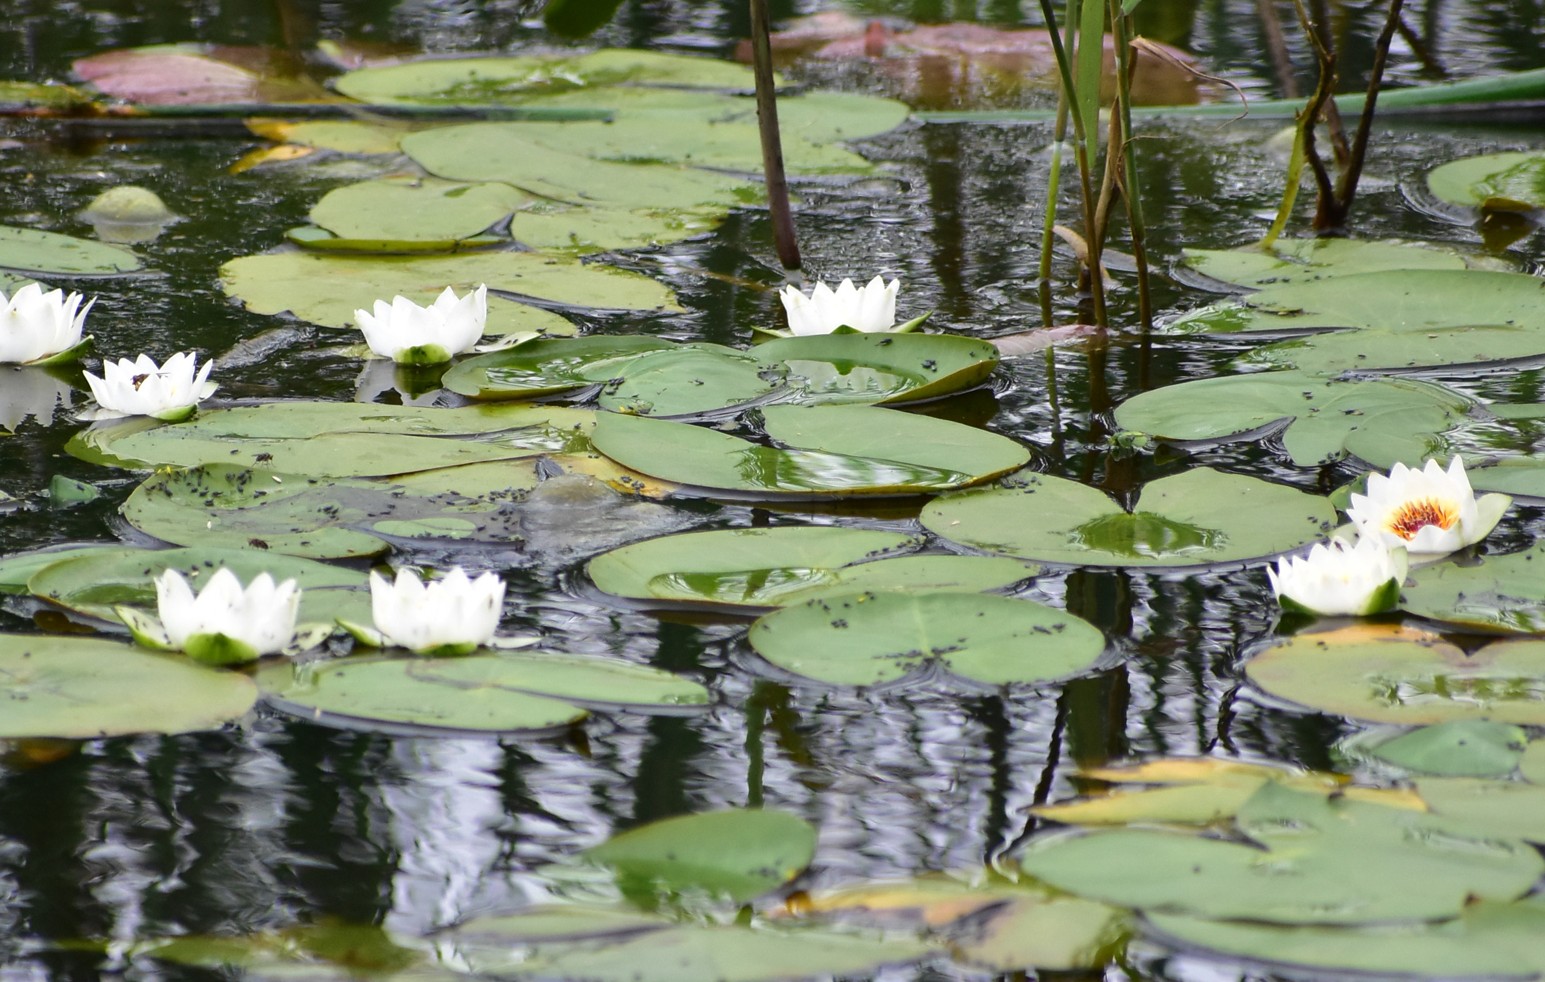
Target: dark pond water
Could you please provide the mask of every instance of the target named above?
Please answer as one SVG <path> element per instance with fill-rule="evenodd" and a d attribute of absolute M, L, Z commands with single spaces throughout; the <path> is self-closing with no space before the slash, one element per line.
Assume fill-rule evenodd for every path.
<path fill-rule="evenodd" d="M 760 803 L 798 813 L 820 829 L 812 885 L 982 866 L 1035 831 L 1027 806 L 1071 795 L 1073 766 L 1149 755 L 1220 753 L 1330 769 L 1334 742 L 1358 727 L 1335 717 L 1274 708 L 1240 690 L 1240 653 L 1271 634 L 1278 612 L 1262 569 L 1185 575 L 1078 571 L 1040 577 L 1026 595 L 1064 606 L 1108 633 L 1108 669 L 1063 685 L 990 692 L 944 681 L 870 693 L 786 684 L 750 668 L 743 619 L 649 615 L 603 600 L 579 571 L 588 555 L 681 521 L 708 527 L 835 520 L 910 530 L 918 504 L 869 511 L 660 504 L 670 518 L 561 513 L 508 569 L 507 629 L 540 631 L 556 649 L 609 653 L 698 678 L 714 692 L 710 710 L 690 716 L 599 715 L 570 736 L 527 740 L 401 738 L 323 728 L 269 712 L 217 733 L 92 741 L 48 761 L 0 758 L 0 969 L 10 979 L 98 977 L 101 956 L 38 949 L 56 939 L 239 933 L 335 919 L 421 933 L 477 914 L 516 909 L 533 893 L 527 871 L 650 819 Z M 228 301 L 215 280 L 220 262 L 279 243 L 322 193 L 353 175 L 316 169 L 262 177 L 227 170 L 257 140 L 233 133 L 147 135 L 29 124 L 11 126 L 0 154 L 0 222 L 89 235 L 74 214 L 102 189 L 125 182 L 153 187 L 184 220 L 140 250 L 153 274 L 74 286 L 100 295 L 92 325 L 104 357 L 190 347 L 215 356 L 276 324 Z M 805 183 L 797 218 L 811 275 L 899 274 L 907 310 L 934 309 L 937 328 L 987 337 L 1043 324 L 1036 274 L 1047 126 L 912 125 L 861 146 L 885 171 L 853 186 Z M 1271 442 L 1143 454 L 1111 448 L 1111 408 L 1137 391 L 1220 372 L 1239 344 L 1123 334 L 1106 348 L 1058 350 L 1052 373 L 1040 355 L 1006 360 L 990 386 L 926 410 L 986 426 L 1031 445 L 1042 469 L 1125 495 L 1150 479 L 1204 463 L 1324 492 L 1355 476 L 1355 468 L 1295 469 Z M 514 49 L 542 40 L 527 3 L 461 0 L 96 2 L 13 0 L 0 27 L 0 78 L 67 79 L 72 58 L 108 48 L 193 39 L 307 48 L 317 37 L 359 37 L 444 51 Z M 1228 247 L 1259 238 L 1278 200 L 1282 155 L 1270 144 L 1280 122 L 1145 123 L 1143 189 L 1158 260 L 1168 269 L 1183 246 Z M 138 477 L 84 464 L 62 452 L 84 394 L 47 421 L 32 420 L 0 442 L 0 489 L 28 503 L 0 516 L 0 554 L 70 541 L 141 540 L 115 513 Z M 711 237 L 614 261 L 669 281 L 688 312 L 645 327 L 677 337 L 741 344 L 774 314 L 777 271 L 763 214 L 738 213 Z M 1475 232 L 1412 208 L 1407 192 L 1434 163 L 1471 153 L 1540 147 L 1538 125 L 1381 124 L 1354 221 L 1358 234 L 1475 243 Z M 1409 15 L 1436 60 L 1454 74 L 1545 66 L 1545 15 L 1536 3 L 1425 2 Z M 359 361 L 335 353 L 345 334 L 301 326 L 273 356 L 220 369 L 222 396 L 353 398 Z M 1177 3 L 1171 37 L 1255 93 L 1272 93 L 1251 2 Z M 712 51 L 745 31 L 743 4 L 628 3 L 602 42 Z M 1114 977 L 1234 977 L 1239 969 L 1142 949 Z M 1033 3 L 918 3 L 902 13 L 1023 23 Z M 58 474 L 104 486 L 103 499 L 74 509 L 50 508 L 36 496 Z M 1466 390 L 1540 399 L 1541 371 L 1527 367 L 1500 377 L 1460 379 Z M 1502 550 L 1544 531 L 1537 508 L 1515 507 L 1492 542 Z M 1080 319 L 1069 257 L 1057 257 L 1052 321 Z M 1165 313 L 1203 303 L 1200 292 L 1161 275 L 1155 299 Z M 194 973 L 139 959 L 113 969 L 133 978 L 194 977 Z M 0 617 L 4 630 L 35 630 L 34 607 L 14 602 Z M 1123 288 L 1114 296 L 1114 325 L 1135 328 L 1135 295 Z M 1391 72 L 1405 82 L 1428 72 L 1404 43 Z M 956 968 L 906 968 L 885 978 L 971 978 Z M 1541 258 L 1537 235 L 1514 245 L 1511 258 L 1532 271 Z M 1370 35 L 1373 15 L 1348 12 L 1347 35 Z M 589 329 L 639 330 L 624 317 L 594 317 Z M 1354 44 L 1344 74 L 1357 77 L 1367 56 Z M 816 5 L 773 3 L 776 17 Z"/>

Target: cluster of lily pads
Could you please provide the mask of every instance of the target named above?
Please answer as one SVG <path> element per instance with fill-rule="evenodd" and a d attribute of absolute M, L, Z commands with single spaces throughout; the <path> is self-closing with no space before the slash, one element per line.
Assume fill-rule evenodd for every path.
<path fill-rule="evenodd" d="M 238 258 L 223 268 L 225 288 L 253 311 L 359 329 L 378 358 L 433 371 L 430 383 L 470 400 L 455 409 L 294 401 L 202 407 L 211 363 L 123 361 L 88 380 L 102 407 L 135 416 L 81 430 L 68 449 L 89 461 L 150 472 L 121 507 L 128 525 L 178 548 L 85 546 L 0 559 L 0 585 L 220 666 L 316 646 L 340 625 L 363 647 L 404 647 L 420 656 L 269 658 L 250 675 L 146 656 L 99 637 L 11 635 L 0 650 L 14 699 L 0 734 L 77 736 L 203 728 L 241 717 L 257 700 L 310 719 L 409 733 L 514 733 L 571 725 L 593 709 L 686 712 L 711 701 L 701 683 L 618 659 L 512 649 L 534 638 L 496 638 L 505 588 L 496 573 L 366 573 L 322 560 L 379 558 L 395 550 L 500 550 L 531 534 L 531 503 L 560 481 L 584 495 L 560 500 L 566 520 L 671 496 L 772 502 L 927 495 L 918 533 L 798 524 L 666 534 L 587 553 L 588 582 L 620 602 L 759 615 L 747 632 L 758 670 L 803 684 L 873 688 L 939 677 L 978 687 L 1028 686 L 1087 673 L 1107 652 L 1095 626 L 1012 592 L 1050 566 L 1166 570 L 1279 561 L 1266 575 L 1286 608 L 1325 616 L 1406 612 L 1447 625 L 1535 635 L 1545 627 L 1535 548 L 1506 556 L 1476 554 L 1515 496 L 1545 497 L 1545 467 L 1525 452 L 1479 460 L 1485 438 L 1545 416 L 1539 407 L 1486 405 L 1443 384 L 1382 373 L 1545 355 L 1537 279 L 1449 251 L 1403 244 L 1320 241 L 1191 254 L 1191 269 L 1243 295 L 1168 324 L 1170 332 L 1264 332 L 1283 336 L 1243 357 L 1246 373 L 1155 389 L 1117 407 L 1125 430 L 1182 444 L 1276 431 L 1292 462 L 1308 467 L 1355 458 L 1383 470 L 1337 500 L 1202 466 L 1149 483 L 1134 504 L 1036 469 L 1017 439 L 887 407 L 961 392 L 985 381 L 999 361 L 991 344 L 896 323 L 897 280 L 780 292 L 789 331 L 746 348 L 574 331 L 550 306 L 668 312 L 675 299 L 660 283 L 573 256 L 702 233 L 757 190 L 733 172 L 758 159 L 736 71 L 632 52 L 574 58 L 449 60 L 351 72 L 338 89 L 385 105 L 512 104 L 539 115 L 617 107 L 611 123 L 583 118 L 410 127 L 380 122 L 254 124 L 290 147 L 410 161 L 421 170 L 330 191 L 289 237 L 296 250 Z M 1280 639 L 1250 656 L 1242 672 L 1261 696 L 1402 730 L 1346 744 L 1346 756 L 1413 781 L 1411 793 L 1344 786 L 1341 778 L 1206 758 L 1086 772 L 1104 792 L 1037 809 L 1039 819 L 1087 829 L 1034 836 L 994 872 L 843 888 L 731 926 L 731 909 L 790 883 L 813 855 L 814 829 L 775 812 L 701 816 L 622 835 L 582 857 L 617 873 L 607 904 L 565 902 L 462 925 L 438 943 L 476 971 L 616 978 L 682 949 L 704 976 L 726 957 L 752 976 L 770 958 L 783 975 L 857 973 L 895 962 L 944 957 L 997 971 L 1096 967 L 1143 922 L 1149 937 L 1309 967 L 1539 975 L 1540 904 L 1522 898 L 1539 878 L 1541 753 L 1519 726 L 1542 724 L 1540 641 L 1502 640 L 1466 653 L 1428 631 L 1362 623 Z M 861 174 L 869 164 L 835 142 L 873 131 L 851 98 L 812 93 L 787 99 L 795 171 Z M 76 346 L 90 302 L 25 286 L 10 297 L 30 363 Z M 799 915 L 848 916 L 870 928 L 900 910 L 906 937 L 878 943 Z M 153 943 L 156 956 L 231 963 L 186 940 Z M 1340 502 L 1358 538 L 1334 535 Z M 660 913 L 660 894 L 677 894 L 678 918 Z M 706 914 L 679 897 L 714 892 Z M 404 942 L 403 968 L 430 956 Z M 1436 561 L 1471 548 L 1468 565 Z"/>

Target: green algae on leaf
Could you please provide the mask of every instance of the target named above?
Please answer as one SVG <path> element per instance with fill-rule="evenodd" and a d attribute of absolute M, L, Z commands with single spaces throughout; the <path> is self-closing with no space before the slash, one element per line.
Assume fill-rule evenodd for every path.
<path fill-rule="evenodd" d="M 1318 466 L 1345 457 L 1347 443 L 1355 436 L 1375 446 L 1413 431 L 1440 431 L 1459 419 L 1475 401 L 1440 384 L 1405 378 L 1367 378 L 1337 379 L 1294 371 L 1203 378 L 1143 392 L 1119 405 L 1114 415 L 1122 428 L 1167 440 L 1184 441 L 1238 440 L 1258 437 L 1264 429 L 1281 427 L 1283 447 L 1298 466 Z"/>
<path fill-rule="evenodd" d="M 895 682 L 934 664 L 958 676 L 988 685 L 1044 682 L 1077 674 L 1093 665 L 1104 651 L 1104 638 L 1098 630 L 1075 616 L 1032 601 L 971 593 L 841 593 L 788 606 L 761 617 L 747 636 L 754 650 L 773 665 L 798 676 L 836 685 L 868 686 Z"/>
<path fill-rule="evenodd" d="M 702 889 L 740 904 L 785 884 L 801 872 L 815 855 L 816 831 L 808 823 L 788 812 L 753 809 L 729 809 L 660 820 L 619 834 L 579 854 L 583 860 L 612 868 L 625 895 L 647 896 L 656 892 Z"/>
<path fill-rule="evenodd" d="M 6 711 L 0 718 L 0 738 L 51 737 L 85 739 L 141 733 L 169 734 L 215 729 L 248 713 L 257 698 L 257 688 L 244 675 L 211 669 L 179 656 L 151 653 L 122 642 L 83 637 L 0 634 L 0 673 L 6 684 Z"/>
<path fill-rule="evenodd" d="M 1182 567 L 1230 563 L 1276 555 L 1318 538 L 1335 523 L 1335 510 L 1326 499 L 1256 479 L 1200 467 L 1147 484 L 1130 513 L 1097 489 L 1061 478 L 1031 473 L 1016 475 L 1002 487 L 974 490 L 937 499 L 925 506 L 920 518 L 925 527 L 943 537 L 977 549 L 1039 561 L 1077 565 L 1128 567 Z"/>
<path fill-rule="evenodd" d="M 1265 649 L 1246 662 L 1245 673 L 1251 682 L 1272 696 L 1318 711 L 1374 722 L 1425 724 L 1464 719 L 1484 719 L 1521 725 L 1545 725 L 1545 640 L 1494 641 L 1468 653 L 1430 633 L 1386 625 L 1362 624 L 1333 631 L 1293 636 Z"/>
<path fill-rule="evenodd" d="M 614 414 L 599 415 L 593 439 L 597 450 L 625 466 L 654 477 L 685 485 L 757 496 L 834 497 L 852 495 L 901 495 L 953 489 L 988 480 L 1024 465 L 1030 454 L 1013 440 L 957 423 L 868 406 L 769 406 L 760 411 L 766 434 L 777 445 L 767 446 L 697 425 Z"/>

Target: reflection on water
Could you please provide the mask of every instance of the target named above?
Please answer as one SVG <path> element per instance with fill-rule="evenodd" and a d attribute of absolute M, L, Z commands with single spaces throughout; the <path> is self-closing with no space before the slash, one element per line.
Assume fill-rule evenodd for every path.
<path fill-rule="evenodd" d="M 542 740 L 406 739 L 332 730 L 268 714 L 216 734 L 89 741 L 59 757 L 51 747 L 11 746 L 0 759 L 0 958 L 21 977 L 96 978 L 99 956 L 33 950 L 38 940 L 239 933 L 335 918 L 416 933 L 528 902 L 548 887 L 533 871 L 625 828 L 670 815 L 749 803 L 788 809 L 820 829 L 813 886 L 982 865 L 1036 830 L 1027 807 L 1072 793 L 1071 767 L 1132 755 L 1219 753 L 1331 768 L 1331 745 L 1352 726 L 1329 716 L 1285 712 L 1240 689 L 1239 659 L 1272 631 L 1276 611 L 1260 568 L 1186 575 L 1093 569 L 1042 576 L 1025 593 L 1091 620 L 1111 638 L 1108 669 L 1062 685 L 986 693 L 940 679 L 901 691 L 862 692 L 787 684 L 745 648 L 743 617 L 649 614 L 596 597 L 579 570 L 599 544 L 685 525 L 745 526 L 837 521 L 915 529 L 912 514 L 855 507 L 629 504 L 574 481 L 549 486 L 521 521 L 540 554 L 510 556 L 507 632 L 540 632 L 555 650 L 617 655 L 704 681 L 715 695 L 710 712 L 684 717 L 600 716 L 578 733 Z M 150 186 L 184 219 L 137 248 L 154 275 L 64 285 L 101 295 L 90 326 L 107 358 L 193 347 L 212 354 L 264 335 L 256 356 L 234 360 L 219 377 L 223 396 L 351 398 L 359 387 L 410 402 L 422 393 L 337 351 L 357 338 L 323 327 L 264 336 L 279 325 L 226 302 L 213 272 L 231 256 L 276 246 L 324 191 L 352 177 L 299 168 L 231 175 L 226 170 L 252 144 L 243 137 L 142 138 L 22 127 L 0 146 L 0 221 L 89 236 L 76 213 L 111 184 Z M 851 190 L 820 182 L 801 187 L 797 216 L 811 276 L 900 274 L 918 309 L 937 309 L 932 328 L 990 338 L 1043 323 L 1035 276 L 1049 128 L 926 125 L 868 142 L 865 153 L 884 162 L 884 176 Z M 1206 464 L 1323 492 L 1352 475 L 1350 465 L 1292 469 L 1269 443 L 1136 455 L 1110 447 L 1108 409 L 1139 390 L 1220 372 L 1242 345 L 1198 337 L 1129 339 L 1136 297 L 1114 294 L 1114 346 L 1008 359 L 984 392 L 927 411 L 982 414 L 988 427 L 1034 447 L 1048 470 L 1126 497 L 1148 479 Z M 535 36 L 520 0 L 328 0 L 175 2 L 14 0 L 0 26 L 0 75 L 63 79 L 72 57 L 114 46 L 204 38 L 307 49 L 316 36 L 425 44 L 444 50 L 517 47 Z M 129 534 L 114 512 L 139 477 L 84 464 L 61 453 L 77 400 L 67 380 L 5 368 L 1 380 L 0 486 L 25 506 L 0 516 L 0 552 Z M 1144 130 L 1142 184 L 1161 266 L 1187 245 L 1226 247 L 1259 238 L 1277 202 L 1279 161 L 1262 147 L 1276 126 L 1251 122 L 1155 123 Z M 598 314 L 586 327 L 742 345 L 777 305 L 766 217 L 746 211 L 708 237 L 616 262 L 672 281 L 688 313 L 661 323 Z M 1538 142 L 1533 130 L 1443 130 L 1400 124 L 1376 140 L 1358 231 L 1472 243 L 1475 231 L 1408 210 L 1402 191 L 1437 159 Z M 1422 4 L 1411 19 L 1429 54 L 1451 72 L 1537 67 L 1544 61 L 1539 5 L 1450 1 Z M 745 29 L 744 2 L 627 4 L 602 40 L 713 50 Z M 1166 28 L 1254 92 L 1270 92 L 1252 0 L 1221 0 Z M 954 480 L 960 475 L 826 454 L 746 452 L 743 472 L 764 484 Z M 56 473 L 105 486 L 102 501 L 73 510 L 43 508 L 39 493 Z M 1470 385 L 1495 399 L 1539 400 L 1545 376 L 1527 368 Z M 1013 24 L 1031 4 L 891 4 L 920 19 L 972 9 L 984 19 Z M 1058 256 L 1049 316 L 1057 324 L 1083 321 L 1070 258 Z M 1131 536 L 1135 550 L 1183 550 L 1205 530 L 1159 528 Z M 1162 280 L 1156 303 L 1171 314 L 1202 302 L 1194 291 Z M 0 628 L 34 630 L 34 609 L 15 599 L 0 609 Z M 1520 510 L 1498 536 L 1516 544 L 1541 525 L 1538 510 Z M 1424 61 L 1409 44 L 1395 51 L 1395 75 L 1420 78 Z M 800 570 L 785 582 L 749 584 L 725 573 L 716 590 L 805 586 Z M 1345 30 L 1362 30 L 1368 10 L 1349 5 Z M 583 551 L 564 524 L 582 506 Z M 1525 238 L 1512 255 L 1537 262 L 1538 242 Z M 1343 69 L 1350 80 L 1363 70 L 1355 44 Z M 1498 438 L 1479 426 L 1469 438 L 1492 447 Z M 123 974 L 160 977 L 141 959 Z M 812 6 L 777 2 L 775 18 Z M 454 562 L 453 550 L 407 557 Z M 1144 3 L 1153 16 L 1186 4 Z M 1193 964 L 1193 976 L 1233 970 Z M 887 977 L 938 978 L 927 969 Z"/>

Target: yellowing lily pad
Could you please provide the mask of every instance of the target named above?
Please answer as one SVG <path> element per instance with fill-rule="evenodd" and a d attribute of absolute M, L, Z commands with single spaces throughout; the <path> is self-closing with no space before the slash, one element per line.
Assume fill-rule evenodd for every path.
<path fill-rule="evenodd" d="M 1359 625 L 1335 631 L 1294 636 L 1256 655 L 1245 664 L 1249 680 L 1271 695 L 1311 708 L 1355 719 L 1406 724 L 1428 724 L 1463 719 L 1484 719 L 1521 725 L 1545 725 L 1545 641 L 1506 641 L 1487 644 L 1469 654 L 1430 633 L 1382 625 Z"/>
<path fill-rule="evenodd" d="M 965 593 L 858 593 L 819 598 L 782 608 L 760 618 L 747 636 L 754 650 L 773 665 L 799 676 L 837 685 L 869 686 L 898 681 L 932 665 L 974 681 L 991 685 L 1041 682 L 1073 675 L 1092 666 L 1105 649 L 1100 631 L 1076 617 L 1032 601 Z"/>
<path fill-rule="evenodd" d="M 243 675 L 206 668 L 183 657 L 151 653 L 124 643 L 84 637 L 0 634 L 0 674 L 5 678 L 6 710 L 0 717 L 0 738 L 51 737 L 85 739 L 141 733 L 169 734 L 215 729 L 248 713 L 257 698 L 257 688 Z"/>
<path fill-rule="evenodd" d="M 953 422 L 867 406 L 796 407 L 771 405 L 761 411 L 766 434 L 779 446 L 763 446 L 723 432 L 689 424 L 614 414 L 600 415 L 593 438 L 596 449 L 627 467 L 666 481 L 752 495 L 814 497 L 881 494 L 910 494 L 951 489 L 985 481 L 1023 465 L 1029 453 L 1013 440 Z"/>
<path fill-rule="evenodd" d="M 1101 491 L 1061 478 L 1036 474 L 1018 475 L 1004 487 L 971 491 L 937 499 L 925 507 L 920 518 L 925 527 L 943 537 L 981 550 L 1048 562 L 1095 566 L 1178 567 L 1229 563 L 1279 554 L 1322 536 L 1335 522 L 1335 511 L 1326 499 L 1247 477 L 1200 467 L 1147 484 L 1132 511 L 1124 510 Z"/>

